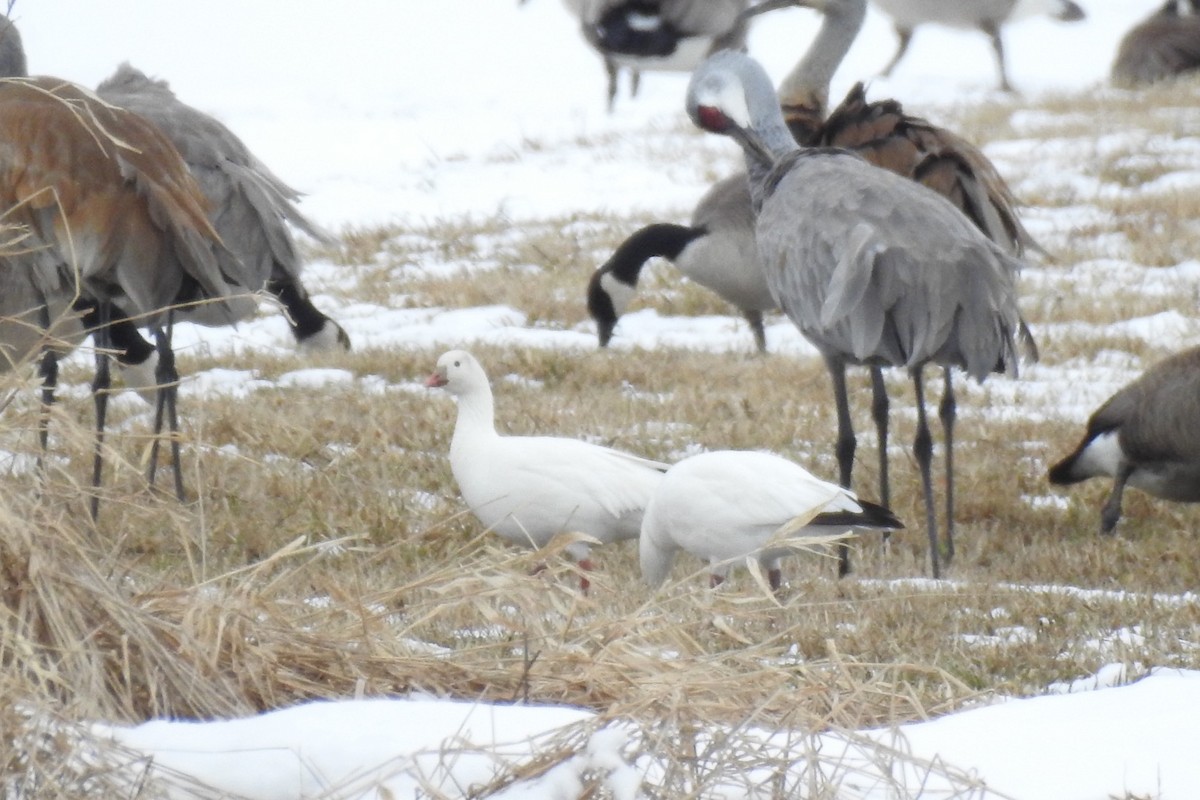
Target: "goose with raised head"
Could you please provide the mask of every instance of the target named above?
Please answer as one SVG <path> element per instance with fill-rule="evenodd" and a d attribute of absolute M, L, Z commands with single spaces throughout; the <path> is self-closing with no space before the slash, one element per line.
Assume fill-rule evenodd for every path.
<path fill-rule="evenodd" d="M 759 352 L 766 352 L 763 313 L 777 309 L 758 261 L 753 229 L 754 220 L 746 174 L 738 173 L 714 184 L 698 203 L 689 224 L 656 223 L 639 229 L 620 245 L 606 263 L 594 272 L 588 284 L 587 307 L 596 324 L 600 347 L 608 346 L 620 316 L 626 311 L 635 294 L 642 269 L 652 257 L 661 257 L 671 261 L 683 275 L 714 292 L 739 309 L 749 324 Z"/>
<path fill-rule="evenodd" d="M 457 399 L 457 417 L 450 449 L 450 466 L 465 502 L 482 524 L 513 544 L 540 550 L 559 534 L 579 532 L 604 544 L 638 537 L 644 509 L 669 465 L 577 439 L 547 436 L 502 436 L 495 429 L 493 395 L 485 371 L 476 358 L 464 349 L 443 353 L 425 385 L 443 388 Z M 591 570 L 590 545 L 581 539 L 568 545 L 566 551 L 585 570 Z M 580 584 L 585 591 L 589 585 L 585 574 Z"/>
<path fill-rule="evenodd" d="M 651 586 L 661 585 L 668 575 L 677 550 L 683 550 L 710 564 L 710 582 L 713 587 L 724 581 L 730 568 L 748 559 L 756 558 L 766 573 L 770 588 L 777 591 L 782 585 L 781 559 L 796 551 L 781 539 L 835 535 L 848 531 L 893 530 L 905 527 L 889 509 L 858 499 L 851 491 L 817 478 L 793 462 L 771 453 L 752 451 L 714 451 L 691 456 L 670 467 L 645 510 L 639 542 L 639 559 L 644 580 Z"/>
<path fill-rule="evenodd" d="M 226 312 L 237 279 L 223 272 L 218 256 L 224 246 L 207 217 L 207 201 L 175 147 L 158 129 L 136 114 L 100 101 L 93 93 L 57 78 L 7 76 L 0 86 L 0 204 L 8 224 L 18 227 L 27 238 L 27 247 L 0 257 L 0 281 L 30 284 L 42 301 L 39 319 L 47 320 L 52 304 L 80 298 L 97 306 L 97 376 L 94 384 L 97 420 L 97 440 L 92 483 L 99 486 L 109 377 L 110 323 L 119 308 L 155 330 L 158 343 L 159 426 L 165 413 L 175 433 L 175 391 L 178 380 L 168 339 L 173 306 L 211 301 Z M 171 437 L 177 495 L 184 496 L 177 437 Z M 0 39 L 0 52 L 21 46 L 10 23 Z M 0 56 L 0 63 L 18 63 L 10 56 Z M 97 494 L 90 505 L 94 516 L 98 509 Z"/>
<path fill-rule="evenodd" d="M 96 88 L 100 98 L 136 113 L 154 124 L 175 144 L 210 202 L 209 218 L 228 249 L 221 255 L 223 273 L 237 276 L 238 283 L 251 291 L 264 290 L 281 303 L 293 336 L 301 350 L 350 350 L 350 340 L 344 329 L 313 305 L 300 277 L 302 262 L 291 226 L 319 241 L 328 241 L 328 235 L 302 214 L 296 204 L 301 195 L 281 180 L 222 122 L 180 101 L 165 81 L 153 79 L 126 63 Z M 211 325 L 228 324 L 227 314 L 213 314 L 211 309 L 199 308 L 181 313 L 180 318 Z M 258 307 L 253 301 L 238 303 L 239 316 L 247 316 Z"/>
<path fill-rule="evenodd" d="M 1097 477 L 1113 477 L 1113 489 L 1101 512 L 1100 534 L 1113 534 L 1120 518 L 1123 492 L 1128 485 L 1160 498 L 1178 502 L 1200 502 L 1200 382 L 1200 347 L 1194 347 L 1156 363 L 1141 376 L 1108 399 L 1089 419 L 1084 437 L 1073 452 L 1051 467 L 1048 480 L 1054 485 L 1069 485 Z"/>
<path fill-rule="evenodd" d="M 769 286 L 783 311 L 823 355 L 832 377 L 840 428 L 849 421 L 845 368 L 849 364 L 904 367 L 914 383 L 918 426 L 913 450 L 920 469 L 933 575 L 940 576 L 941 557 L 931 472 L 933 444 L 926 417 L 923 374 L 926 364 L 960 368 L 980 382 L 994 371 L 1016 376 L 1020 351 L 1035 353 L 1017 304 L 1016 279 L 1022 263 L 989 239 L 944 197 L 912 181 L 873 166 L 849 151 L 835 148 L 800 148 L 786 126 L 769 77 L 757 62 L 743 54 L 727 51 L 709 57 L 691 78 L 686 103 L 689 116 L 701 129 L 732 138 L 743 148 L 756 212 L 756 243 Z M 946 441 L 948 496 L 953 487 L 952 440 Z M 946 559 L 953 557 L 952 531 L 947 528 Z"/>
<path fill-rule="evenodd" d="M 922 24 L 931 23 L 956 28 L 978 30 L 988 37 L 994 51 L 1002 90 L 1013 91 L 1007 68 L 1001 29 L 1006 25 L 1027 17 L 1042 15 L 1064 22 L 1082 21 L 1086 15 L 1082 7 L 1071 0 L 872 0 L 891 19 L 898 37 L 897 51 L 881 73 L 889 76 L 907 52 L 916 28 Z"/>
<path fill-rule="evenodd" d="M 1200 71 L 1200 3 L 1195 0 L 1168 0 L 1160 9 L 1128 31 L 1120 42 L 1111 71 L 1111 80 L 1116 86 L 1129 87 L 1144 85 Z"/>
<path fill-rule="evenodd" d="M 608 80 L 607 88 L 608 108 L 613 108 L 618 90 L 618 75 L 623 68 L 631 71 L 631 95 L 636 96 L 642 71 L 674 71 L 690 72 L 706 56 L 721 49 L 745 47 L 746 29 L 740 14 L 749 4 L 749 0 L 564 0 L 568 10 L 579 18 L 584 39 L 602 56 Z"/>
<path fill-rule="evenodd" d="M 1020 222 L 1013 193 L 992 163 L 979 149 L 951 131 L 906 113 L 896 99 L 868 102 L 862 82 L 855 85 L 836 109 L 828 113 L 830 82 L 862 26 L 866 11 L 866 0 L 765 0 L 746 13 L 753 14 L 794 6 L 813 8 L 824 15 L 821 26 L 809 49 L 780 83 L 777 93 L 787 127 L 802 146 L 828 146 L 849 149 L 875 165 L 915 181 L 946 197 L 988 237 L 1014 256 L 1029 250 L 1044 252 Z M 870 366 L 873 396 L 872 413 L 877 435 L 881 504 L 890 503 L 887 454 L 889 401 L 880 366 Z M 837 454 L 842 485 L 850 487 L 856 443 L 847 408 L 839 408 Z M 942 377 L 947 388 L 938 412 L 946 441 L 952 441 L 956 412 L 951 370 L 945 369 Z M 946 495 L 947 539 L 953 542 L 954 498 L 951 486 Z M 842 574 L 849 570 L 848 561 L 841 562 Z M 946 447 L 947 459 L 952 457 L 952 448 Z"/>

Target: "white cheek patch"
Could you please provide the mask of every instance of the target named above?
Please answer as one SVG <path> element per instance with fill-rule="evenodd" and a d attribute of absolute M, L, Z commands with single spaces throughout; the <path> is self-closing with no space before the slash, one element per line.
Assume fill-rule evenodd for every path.
<path fill-rule="evenodd" d="M 606 273 L 600 277 L 600 286 L 608 295 L 612 303 L 615 314 L 619 316 L 623 315 L 636 292 L 636 287 L 627 284 L 614 277 L 611 273 Z"/>
<path fill-rule="evenodd" d="M 1088 445 L 1080 456 L 1076 463 L 1076 471 L 1093 476 L 1105 475 L 1110 476 L 1116 476 L 1119 465 L 1125 460 L 1125 456 L 1119 444 L 1117 431 L 1110 431 L 1095 437 Z"/>

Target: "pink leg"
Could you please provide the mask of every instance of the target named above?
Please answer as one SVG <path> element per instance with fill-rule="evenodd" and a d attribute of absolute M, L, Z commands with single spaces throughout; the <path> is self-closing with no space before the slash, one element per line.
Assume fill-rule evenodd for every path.
<path fill-rule="evenodd" d="M 588 559 L 586 558 L 579 561 L 578 565 L 582 571 L 592 571 L 595 569 L 595 565 Z M 580 581 L 580 588 L 582 593 L 587 594 L 590 588 L 590 582 L 584 574 Z"/>

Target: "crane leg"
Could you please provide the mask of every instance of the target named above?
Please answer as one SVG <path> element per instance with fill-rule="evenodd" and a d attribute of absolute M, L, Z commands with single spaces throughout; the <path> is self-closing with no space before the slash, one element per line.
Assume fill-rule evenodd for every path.
<path fill-rule="evenodd" d="M 93 462 L 92 497 L 90 503 L 90 511 L 93 522 L 98 516 L 100 499 L 99 492 L 102 474 L 104 437 L 108 395 L 111 384 L 110 363 L 107 351 L 110 347 L 108 324 L 110 312 L 107 302 L 99 302 L 96 311 L 98 324 L 93 333 L 95 349 L 96 370 L 92 386 L 96 420 L 96 433 Z"/>
<path fill-rule="evenodd" d="M 944 438 L 946 473 L 946 531 L 945 560 L 948 565 L 955 555 L 954 534 L 954 508 L 955 498 L 954 481 L 953 434 L 956 415 L 956 401 L 953 388 L 951 367 L 944 367 L 944 392 L 939 408 L 939 416 L 943 428 Z"/>
<path fill-rule="evenodd" d="M 38 429 L 38 436 L 41 449 L 37 458 L 37 469 L 40 474 L 44 467 L 44 458 L 48 448 L 48 439 L 50 412 L 54 403 L 58 376 L 58 355 L 48 343 L 43 352 L 39 367 L 39 374 L 42 380 L 42 403 Z M 51 323 L 48 303 L 43 303 L 39 313 L 40 323 L 44 332 L 49 332 Z"/>
<path fill-rule="evenodd" d="M 745 310 L 743 314 L 751 329 L 758 352 L 763 353 L 767 352 L 767 347 L 763 317 L 762 312 L 755 310 Z"/>
<path fill-rule="evenodd" d="M 613 112 L 618 91 L 618 66 L 611 58 L 605 57 L 604 64 L 608 80 L 607 91 L 607 109 L 609 113 Z"/>
<path fill-rule="evenodd" d="M 886 77 L 890 75 L 907 51 L 913 35 L 913 30 L 902 28 L 898 26 L 895 28 L 898 39 L 898 46 L 895 54 L 881 72 L 881 76 Z"/>
<path fill-rule="evenodd" d="M 853 462 L 857 444 L 850 413 L 844 363 L 834 359 L 826 359 L 833 384 L 838 426 L 838 435 L 835 451 L 839 466 L 839 484 L 848 489 L 851 488 Z M 841 542 L 837 545 L 839 562 L 838 571 L 839 578 L 851 573 L 850 551 L 847 543 Z"/>
<path fill-rule="evenodd" d="M 991 41 L 997 62 L 1000 78 L 1000 88 L 1006 92 L 1013 92 L 1014 90 L 1007 73 L 1005 54 L 999 26 L 994 23 L 988 23 L 981 28 Z"/>
<path fill-rule="evenodd" d="M 154 331 L 156 347 L 159 356 L 156 375 L 158 386 L 153 442 L 151 448 L 147 479 L 153 487 L 157 467 L 159 442 L 165 416 L 169 427 L 176 497 L 183 503 L 186 497 L 183 485 L 176 398 L 179 378 L 171 342 L 173 327 L 173 312 L 168 312 L 167 330 L 158 329 Z"/>
<path fill-rule="evenodd" d="M 871 372 L 873 398 L 872 407 L 872 416 L 876 426 L 879 462 L 879 503 L 886 508 L 890 508 L 890 481 L 889 477 L 888 444 L 889 418 L 890 402 L 884 381 L 881 367 L 873 366 Z M 884 535 L 885 540 L 891 533 L 886 531 Z"/>
<path fill-rule="evenodd" d="M 929 543 L 932 576 L 936 579 L 940 578 L 940 558 L 936 514 L 933 499 L 931 468 L 933 446 L 925 409 L 922 368 L 918 365 L 912 371 L 918 420 L 913 449 L 920 470 L 926 515 L 927 531 Z"/>

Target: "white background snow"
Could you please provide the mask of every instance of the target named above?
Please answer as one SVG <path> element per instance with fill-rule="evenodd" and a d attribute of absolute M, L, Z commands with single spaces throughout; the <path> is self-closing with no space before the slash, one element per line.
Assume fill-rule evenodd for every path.
<path fill-rule="evenodd" d="M 691 140 L 678 134 L 686 75 L 646 74 L 639 98 L 630 100 L 624 86 L 614 115 L 605 111 L 603 70 L 558 0 L 373 0 L 320 3 L 291 0 L 216 0 L 186 4 L 153 0 L 19 0 L 14 15 L 23 33 L 32 71 L 94 85 L 123 60 L 170 82 L 181 98 L 224 119 L 279 174 L 307 194 L 304 210 L 333 230 L 394 222 L 407 224 L 466 215 L 524 220 L 580 210 L 651 210 L 668 219 L 683 219 L 706 186 L 692 159 L 667 168 L 646 154 L 646 138 L 661 135 L 664 147 L 685 148 Z M 217 788 L 256 798 L 312 797 L 329 786 L 347 785 L 347 796 L 380 796 L 368 784 L 385 774 L 393 797 L 414 796 L 420 775 L 451 796 L 491 774 L 495 764 L 528 758 L 539 736 L 592 716 L 583 710 L 474 705 L 418 698 L 311 704 L 247 720 L 205 724 L 151 723 L 135 729 L 97 729 Z M 1074 687 L 1049 687 L 1045 697 L 1004 702 L 905 727 L 900 731 L 914 754 L 975 772 L 1004 797 L 1093 800 L 1111 796 L 1200 797 L 1200 674 L 1162 670 L 1125 687 L 1111 669 Z M 1119 36 L 1159 0 L 1083 0 L 1090 18 L 1076 26 L 1030 18 L 1006 32 L 1012 81 L 1028 95 L 1055 90 L 1082 90 L 1104 81 Z M 986 102 L 997 83 L 991 52 L 981 35 L 928 27 L 918 31 L 912 51 L 891 80 L 874 79 L 869 96 L 901 98 L 909 110 L 936 118 L 938 107 Z M 483 332 L 522 322 L 512 310 L 433 310 L 401 317 L 370 308 L 333 309 L 357 343 L 378 346 L 459 342 L 465 326 Z M 593 737 L 591 746 L 538 782 L 511 789 L 508 797 L 576 797 L 583 770 L 606 774 L 616 797 L 635 797 L 641 772 L 653 778 L 652 759 L 631 763 L 621 754 L 624 734 L 615 728 Z M 815 30 L 816 14 L 791 10 L 753 28 L 750 47 L 777 79 L 790 67 Z M 831 96 L 838 99 L 854 80 L 873 77 L 895 47 L 888 22 L 873 11 L 834 83 Z M 275 317 L 241 326 L 236 332 L 203 332 L 208 347 L 286 347 L 286 330 Z M 730 347 L 728 329 L 692 331 L 694 340 L 721 350 Z M 248 378 L 214 371 L 190 384 L 191 391 Z M 314 264 L 310 272 L 317 287 L 338 281 L 332 265 Z M 1004 159 L 1021 159 L 1020 144 L 1004 143 Z M 772 335 L 801 348 L 783 324 Z M 526 331 L 556 347 L 555 332 Z M 461 752 L 450 762 L 437 757 L 450 746 Z M 637 336 L 637 324 L 623 320 L 626 336 Z"/>

